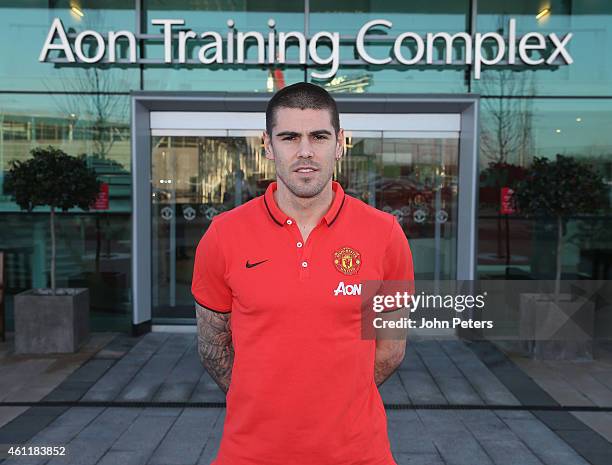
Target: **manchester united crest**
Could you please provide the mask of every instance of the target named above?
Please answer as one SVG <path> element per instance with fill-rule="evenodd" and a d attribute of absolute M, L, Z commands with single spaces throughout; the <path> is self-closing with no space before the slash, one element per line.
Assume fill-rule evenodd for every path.
<path fill-rule="evenodd" d="M 335 252 L 334 253 L 334 265 L 338 271 L 346 275 L 355 275 L 359 271 L 361 264 L 361 257 L 359 252 L 350 247 L 343 247 Z"/>

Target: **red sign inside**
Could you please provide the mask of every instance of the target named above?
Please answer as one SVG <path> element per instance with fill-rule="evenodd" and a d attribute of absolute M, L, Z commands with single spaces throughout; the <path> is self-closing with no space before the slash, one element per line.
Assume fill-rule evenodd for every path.
<path fill-rule="evenodd" d="M 109 210 L 109 187 L 108 183 L 103 182 L 100 186 L 100 190 L 94 203 L 93 208 L 95 210 Z"/>
<path fill-rule="evenodd" d="M 501 214 L 512 214 L 516 212 L 513 201 L 512 196 L 514 192 L 513 189 L 506 187 L 502 187 L 501 189 L 500 208 Z"/>

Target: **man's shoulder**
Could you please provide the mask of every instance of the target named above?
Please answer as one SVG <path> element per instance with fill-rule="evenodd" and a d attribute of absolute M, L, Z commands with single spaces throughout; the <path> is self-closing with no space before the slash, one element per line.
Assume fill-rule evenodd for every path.
<path fill-rule="evenodd" d="M 216 227 L 221 227 L 222 228 L 235 226 L 237 224 L 242 224 L 246 221 L 250 221 L 256 218 L 256 216 L 262 213 L 263 195 L 254 198 L 248 201 L 243 204 L 218 214 L 213 219 Z"/>

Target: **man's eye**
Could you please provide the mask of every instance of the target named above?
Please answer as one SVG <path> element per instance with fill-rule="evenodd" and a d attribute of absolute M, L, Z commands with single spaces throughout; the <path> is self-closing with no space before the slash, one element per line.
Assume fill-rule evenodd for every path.
<path fill-rule="evenodd" d="M 317 140 L 326 140 L 327 138 L 327 136 L 323 135 L 316 135 L 313 137 Z"/>
<path fill-rule="evenodd" d="M 293 136 L 287 136 L 282 139 L 283 140 L 293 140 L 297 137 Z"/>

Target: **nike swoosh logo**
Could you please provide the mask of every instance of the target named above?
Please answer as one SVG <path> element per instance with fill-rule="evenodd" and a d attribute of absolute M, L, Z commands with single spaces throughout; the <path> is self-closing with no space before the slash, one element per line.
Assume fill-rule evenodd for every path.
<path fill-rule="evenodd" d="M 267 259 L 265 260 L 253 263 L 249 263 L 248 259 L 246 263 L 246 268 L 252 268 L 268 261 L 270 259 Z"/>

